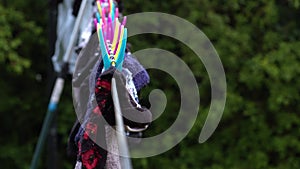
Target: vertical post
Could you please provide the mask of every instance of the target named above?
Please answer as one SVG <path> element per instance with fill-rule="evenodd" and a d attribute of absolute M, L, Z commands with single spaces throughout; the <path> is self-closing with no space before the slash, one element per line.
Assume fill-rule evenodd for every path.
<path fill-rule="evenodd" d="M 50 169 L 58 169 L 58 154 L 57 137 L 57 125 L 56 112 L 54 112 L 53 119 L 49 132 L 48 142 L 47 159 L 47 168 Z"/>
<path fill-rule="evenodd" d="M 69 62 L 72 56 L 73 47 L 75 46 L 75 43 L 78 37 L 79 30 L 80 26 L 84 13 L 84 12 L 86 8 L 87 2 L 89 0 L 83 0 L 80 6 L 79 12 L 75 22 L 73 30 L 71 35 L 70 40 L 68 45 L 64 56 L 63 59 L 64 62 Z"/>
<path fill-rule="evenodd" d="M 64 85 L 65 78 L 64 76 L 66 72 L 65 73 L 66 68 L 68 71 L 68 64 L 72 56 L 72 51 L 78 34 L 81 21 L 83 17 L 84 12 L 86 8 L 87 0 L 83 0 L 80 7 L 79 13 L 76 19 L 73 31 L 72 32 L 69 44 L 63 59 L 64 62 L 62 70 L 59 76 L 56 80 L 54 88 L 51 97 L 45 119 L 44 120 L 41 132 L 40 131 L 40 136 L 37 143 L 34 154 L 33 159 L 32 158 L 30 169 L 36 169 L 37 167 L 41 152 L 49 132 L 49 129 L 51 125 L 51 123 L 54 117 L 54 113 L 56 110 Z"/>
<path fill-rule="evenodd" d="M 42 129 L 40 133 L 40 138 L 39 136 L 38 142 L 36 146 L 33 158 L 31 164 L 30 169 L 35 169 L 37 168 L 40 155 L 46 139 L 48 135 L 50 126 L 52 121 L 53 121 L 54 116 L 53 116 L 56 109 L 63 89 L 64 83 L 64 79 L 60 77 L 61 78 L 57 78 L 55 84 L 51 97 L 48 107 L 48 112 L 47 110 L 46 116 L 43 123 Z"/>
<path fill-rule="evenodd" d="M 116 131 L 118 141 L 119 149 L 119 153 L 121 154 L 120 159 L 121 168 L 124 169 L 132 169 L 132 166 L 129 154 L 128 146 L 127 142 L 124 128 L 124 124 L 122 116 L 121 111 L 118 94 L 116 86 L 116 82 L 115 78 L 112 78 L 112 96 L 114 104 L 115 115 L 116 121 L 116 125 L 117 133 Z"/>
<path fill-rule="evenodd" d="M 48 18 L 48 23 L 49 27 L 48 36 L 49 52 L 49 56 L 47 60 L 48 62 L 48 77 L 50 77 L 48 81 L 48 90 L 49 96 L 53 86 L 52 86 L 55 79 L 54 74 L 55 74 L 52 68 L 51 62 L 51 58 L 54 54 L 55 50 L 55 44 L 57 37 L 56 31 L 57 27 L 58 4 L 58 0 L 48 0 L 49 9 Z M 58 156 L 57 135 L 57 121 L 56 117 L 57 111 L 53 112 L 54 115 L 50 130 L 48 139 L 47 154 L 48 154 L 47 159 L 47 168 L 50 169 L 57 169 L 58 167 L 58 159 L 57 154 Z"/>

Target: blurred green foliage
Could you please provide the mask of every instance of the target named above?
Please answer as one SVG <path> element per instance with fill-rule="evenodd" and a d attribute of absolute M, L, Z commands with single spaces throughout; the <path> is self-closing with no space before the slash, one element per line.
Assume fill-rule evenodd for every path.
<path fill-rule="evenodd" d="M 47 21 L 46 3 L 39 3 L 37 7 L 41 9 L 44 7 L 45 12 L 37 12 L 33 1 L 2 1 L 0 3 L 0 73 L 1 77 L 0 86 L 1 90 L 0 95 L 0 117 L 1 121 L 0 126 L 2 135 L 0 138 L 0 152 L 0 158 L 1 168 L 28 168 L 32 157 L 33 148 L 34 148 L 43 118 L 47 100 L 46 93 L 47 82 L 46 77 L 48 68 L 46 67 L 47 59 L 47 42 L 46 25 L 45 18 Z"/>
<path fill-rule="evenodd" d="M 198 118 L 192 130 L 182 142 L 166 153 L 153 157 L 141 159 L 133 159 L 134 168 L 146 169 L 165 168 L 172 168 L 185 169 L 191 168 L 216 169 L 296 169 L 300 168 L 300 107 L 298 103 L 300 99 L 300 47 L 300 25 L 298 21 L 300 17 L 299 0 L 289 0 L 285 1 L 269 0 L 248 1 L 244 0 L 200 0 L 181 1 L 183 0 L 163 1 L 156 0 L 150 1 L 133 0 L 124 2 L 125 15 L 138 12 L 155 11 L 173 14 L 186 19 L 201 29 L 210 39 L 217 51 L 224 65 L 227 81 L 227 101 L 223 117 L 216 131 L 208 141 L 202 144 L 197 141 L 210 105 L 210 87 L 209 78 L 202 63 L 189 48 L 170 38 L 156 35 L 142 35 L 128 39 L 134 51 L 151 47 L 166 49 L 177 54 L 190 66 L 199 84 L 199 91 L 201 95 L 201 104 Z M 47 72 L 49 68 L 47 56 L 47 3 L 42 1 L 25 1 L 15 0 L 14 2 L 0 1 L 0 71 L 1 77 L 0 108 L 1 122 L 0 126 L 4 135 L 0 139 L 1 147 L 0 162 L 2 168 L 28 168 L 46 109 L 47 97 Z M 168 105 L 163 115 L 158 120 L 154 121 L 150 129 L 144 135 L 155 135 L 165 130 L 175 120 L 179 102 L 173 78 L 166 78 L 162 82 L 161 77 L 166 75 L 150 69 L 151 83 L 140 95 L 145 99 L 152 89 L 160 88 L 164 91 L 168 99 Z M 74 164 L 66 157 L 65 150 L 68 134 L 75 117 L 72 105 L 70 84 L 68 84 L 59 107 L 57 121 L 59 136 L 60 168 L 72 168 Z M 41 74 L 42 79 L 36 77 Z M 42 161 L 46 159 L 46 153 Z"/>

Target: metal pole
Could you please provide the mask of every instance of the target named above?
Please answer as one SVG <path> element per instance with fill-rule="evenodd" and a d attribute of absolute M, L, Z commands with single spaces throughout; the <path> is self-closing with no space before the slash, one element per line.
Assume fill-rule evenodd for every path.
<path fill-rule="evenodd" d="M 37 145 L 35 149 L 34 155 L 31 164 L 31 169 L 36 169 L 41 151 L 47 136 L 48 136 L 49 129 L 52 121 L 53 121 L 54 113 L 56 110 L 59 99 L 62 92 L 64 83 L 64 79 L 62 78 L 58 78 L 55 83 L 54 89 L 52 94 L 46 115 L 42 128 L 39 139 Z"/>
<path fill-rule="evenodd" d="M 49 132 L 48 142 L 47 151 L 47 169 L 58 169 L 58 160 L 59 160 L 58 156 L 57 133 L 57 115 L 56 117 L 57 112 L 54 112 L 53 122 L 52 120 L 51 125 Z"/>
<path fill-rule="evenodd" d="M 132 166 L 129 154 L 128 146 L 125 134 L 124 125 L 122 116 L 121 111 L 118 94 L 116 86 L 116 81 L 113 77 L 112 80 L 112 96 L 114 104 L 115 115 L 116 121 L 116 127 L 117 131 L 116 133 L 118 141 L 119 153 L 123 156 L 120 156 L 120 160 L 121 168 L 124 169 L 132 169 Z"/>
<path fill-rule="evenodd" d="M 71 60 L 73 48 L 75 44 L 76 40 L 78 36 L 81 20 L 82 20 L 84 12 L 86 8 L 87 2 L 89 0 L 83 0 L 80 6 L 79 12 L 75 22 L 74 28 L 71 35 L 69 45 L 68 43 L 68 48 L 66 50 L 63 60 L 65 62 L 69 62 L 70 58 Z"/>
<path fill-rule="evenodd" d="M 55 85 L 51 97 L 46 115 L 38 141 L 31 164 L 30 169 L 36 169 L 37 167 L 39 158 L 46 139 L 48 135 L 50 126 L 51 126 L 51 122 L 53 121 L 54 112 L 56 111 L 57 105 L 64 86 L 64 82 L 65 80 L 63 76 L 60 76 L 60 77 L 56 79 Z M 81 4 L 78 16 L 77 16 L 70 40 L 69 44 L 63 59 L 64 63 L 64 67 L 67 68 L 69 60 L 71 59 L 73 47 L 74 47 L 77 36 L 82 18 L 84 13 L 85 7 L 86 9 L 87 0 L 83 0 Z M 63 68 L 61 73 L 65 73 L 66 72 L 62 72 L 66 69 Z"/>
<path fill-rule="evenodd" d="M 48 90 L 47 94 L 51 95 L 52 86 L 55 79 L 54 72 L 52 68 L 51 62 L 51 58 L 53 55 L 55 51 L 55 44 L 57 37 L 56 31 L 57 25 L 58 4 L 58 0 L 48 0 L 49 7 L 48 22 L 49 27 L 48 36 L 49 51 L 48 64 L 48 77 L 50 77 L 49 83 L 47 88 Z M 56 117 L 57 111 L 55 111 L 53 117 L 54 115 L 53 120 L 51 123 L 50 131 L 48 140 L 47 153 L 48 154 L 47 159 L 47 168 L 50 169 L 57 169 L 58 167 L 58 157 L 57 136 L 57 121 Z"/>

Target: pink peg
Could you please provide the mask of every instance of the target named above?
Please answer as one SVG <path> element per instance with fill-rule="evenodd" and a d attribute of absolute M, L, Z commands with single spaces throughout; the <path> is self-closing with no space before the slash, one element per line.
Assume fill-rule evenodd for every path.
<path fill-rule="evenodd" d="M 110 40 L 111 43 L 111 30 L 112 20 L 110 16 L 108 16 L 107 29 L 107 39 Z"/>
<path fill-rule="evenodd" d="M 104 7 L 102 10 L 102 15 L 103 23 L 106 24 L 105 17 L 106 19 L 106 13 L 105 15 L 106 11 Z"/>
<path fill-rule="evenodd" d="M 115 10 L 115 19 L 119 17 L 119 9 L 117 7 Z"/>
<path fill-rule="evenodd" d="M 125 15 L 122 22 L 123 27 L 124 26 L 125 26 L 127 21 L 127 17 Z"/>
<path fill-rule="evenodd" d="M 96 29 L 97 31 L 98 29 L 97 24 L 98 24 L 97 20 L 98 19 L 94 18 L 94 25 Z"/>

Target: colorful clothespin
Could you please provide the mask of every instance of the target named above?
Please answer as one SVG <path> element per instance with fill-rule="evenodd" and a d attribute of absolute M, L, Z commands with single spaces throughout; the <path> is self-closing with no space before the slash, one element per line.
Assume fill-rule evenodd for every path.
<path fill-rule="evenodd" d="M 125 56 L 125 52 L 127 40 L 127 28 L 125 28 L 126 20 L 125 16 L 121 24 L 118 18 L 119 14 L 119 10 L 115 6 L 112 0 L 104 1 L 106 0 L 99 0 L 95 3 L 97 3 L 98 12 L 96 14 L 96 18 L 94 19 L 94 23 L 96 26 L 102 58 L 104 65 L 104 70 L 110 69 L 108 67 L 114 66 L 121 71 L 123 62 Z"/>

